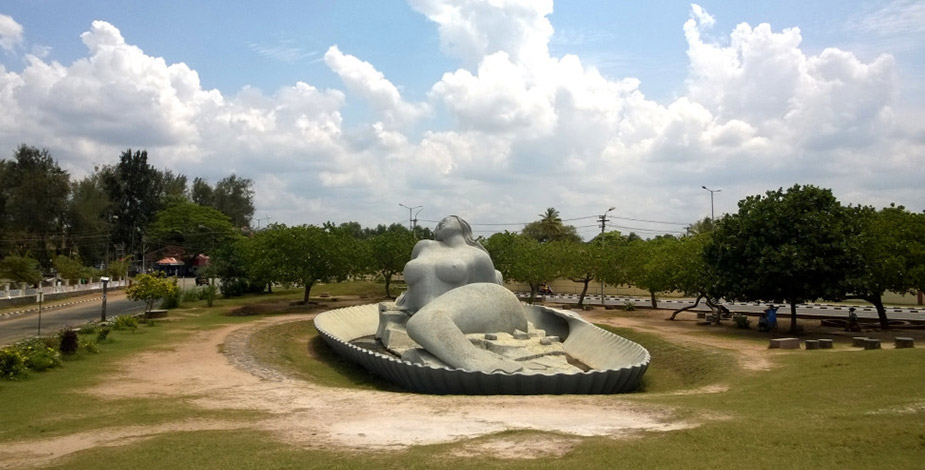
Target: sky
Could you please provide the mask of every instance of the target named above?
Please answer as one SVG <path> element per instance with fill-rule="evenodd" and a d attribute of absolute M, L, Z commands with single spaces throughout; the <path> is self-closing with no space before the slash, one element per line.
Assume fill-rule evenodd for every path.
<path fill-rule="evenodd" d="M 469 221 L 478 235 L 521 228 L 552 206 L 587 239 L 600 232 L 596 217 L 610 209 L 607 228 L 648 236 L 683 232 L 686 225 L 711 215 L 711 198 L 716 215 L 735 212 L 738 200 L 773 189 L 809 184 L 830 188 L 842 203 L 883 207 L 895 202 L 917 212 L 925 208 L 925 2 L 915 0 L 716 1 L 484 0 L 229 1 L 225 0 L 134 2 L 95 0 L 4 0 L 0 5 L 0 157 L 9 158 L 21 143 L 47 149 L 73 178 L 83 178 L 97 166 L 115 164 L 124 149 L 147 149 L 151 165 L 214 182 L 233 173 L 254 181 L 255 225 L 359 222 L 365 226 L 409 222 L 409 207 L 420 207 L 419 223 L 432 228 L 441 217 L 456 213 Z"/>

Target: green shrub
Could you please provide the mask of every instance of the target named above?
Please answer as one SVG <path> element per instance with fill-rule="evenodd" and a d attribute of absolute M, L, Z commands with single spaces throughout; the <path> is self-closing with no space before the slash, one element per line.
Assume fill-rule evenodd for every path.
<path fill-rule="evenodd" d="M 79 328 L 78 334 L 82 335 L 86 335 L 97 334 L 101 327 L 99 323 L 89 323 Z"/>
<path fill-rule="evenodd" d="M 736 327 L 742 329 L 750 329 L 750 319 L 745 315 L 739 313 L 735 313 L 732 318 Z"/>
<path fill-rule="evenodd" d="M 24 359 L 20 352 L 11 347 L 0 349 L 0 379 L 4 379 L 11 380 L 23 377 L 27 374 L 27 367 Z"/>
<path fill-rule="evenodd" d="M 91 339 L 86 340 L 81 342 L 81 348 L 88 353 L 95 354 L 99 353 L 100 351 L 99 347 L 95 341 Z"/>
<path fill-rule="evenodd" d="M 635 308 L 635 304 L 631 301 L 625 301 L 624 304 L 624 309 L 627 311 L 634 311 L 636 307 Z"/>
<path fill-rule="evenodd" d="M 208 307 L 212 307 L 216 296 L 217 290 L 214 285 L 209 285 L 200 290 L 202 296 L 202 300 L 206 300 Z"/>
<path fill-rule="evenodd" d="M 61 364 L 61 356 L 58 351 L 46 347 L 42 347 L 30 352 L 25 359 L 25 365 L 30 369 L 36 371 L 42 371 L 56 367 Z"/>
<path fill-rule="evenodd" d="M 183 289 L 182 291 L 181 298 L 182 302 L 194 302 L 202 299 L 202 290 L 198 288 L 193 288 L 191 289 Z"/>
<path fill-rule="evenodd" d="M 138 320 L 134 316 L 124 315 L 116 317 L 113 323 L 113 329 L 120 330 L 129 329 L 134 332 L 138 326 Z"/>
<path fill-rule="evenodd" d="M 111 330 L 112 329 L 108 326 L 104 326 L 98 329 L 100 330 L 97 333 L 96 341 L 99 343 L 105 342 Z"/>
<path fill-rule="evenodd" d="M 59 336 L 60 337 L 59 350 L 64 356 L 69 356 L 75 354 L 79 347 L 79 343 L 77 333 L 69 327 L 68 327 L 60 331 Z"/>
<path fill-rule="evenodd" d="M 164 296 L 160 304 L 160 309 L 170 309 L 179 308 L 181 301 L 181 294 L 180 289 L 173 289 Z"/>

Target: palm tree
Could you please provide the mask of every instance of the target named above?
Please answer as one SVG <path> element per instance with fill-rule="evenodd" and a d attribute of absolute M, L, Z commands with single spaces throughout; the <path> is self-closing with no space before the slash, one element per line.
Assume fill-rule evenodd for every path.
<path fill-rule="evenodd" d="M 577 233 L 576 227 L 564 225 L 558 211 L 550 206 L 543 214 L 539 214 L 540 220 L 532 222 L 526 225 L 522 233 L 541 242 L 568 240 L 581 241 Z"/>

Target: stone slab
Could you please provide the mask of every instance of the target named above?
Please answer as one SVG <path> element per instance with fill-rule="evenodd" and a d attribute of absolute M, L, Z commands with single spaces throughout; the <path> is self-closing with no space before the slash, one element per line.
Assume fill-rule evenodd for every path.
<path fill-rule="evenodd" d="M 864 349 L 866 350 L 881 349 L 881 343 L 879 339 L 873 338 L 867 338 L 864 342 Z"/>
<path fill-rule="evenodd" d="M 819 340 L 806 340 L 804 341 L 805 349 L 808 350 L 813 350 L 820 349 L 820 344 Z"/>
<path fill-rule="evenodd" d="M 914 338 L 910 337 L 895 337 L 894 341 L 894 345 L 896 349 L 914 348 Z"/>
<path fill-rule="evenodd" d="M 776 338 L 770 340 L 769 349 L 799 349 L 800 345 L 800 340 L 797 338 Z"/>
<path fill-rule="evenodd" d="M 832 349 L 834 345 L 834 341 L 831 339 L 819 339 L 819 345 L 820 349 Z"/>

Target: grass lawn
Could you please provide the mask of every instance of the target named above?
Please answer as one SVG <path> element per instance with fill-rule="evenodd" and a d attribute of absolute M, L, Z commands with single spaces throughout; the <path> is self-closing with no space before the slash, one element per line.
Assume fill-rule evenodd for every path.
<path fill-rule="evenodd" d="M 773 352 L 774 367 L 768 371 L 749 371 L 739 368 L 734 351 L 672 343 L 655 334 L 611 328 L 650 349 L 653 360 L 639 392 L 601 399 L 628 400 L 642 407 L 656 405 L 674 408 L 677 417 L 702 423 L 692 429 L 647 433 L 624 439 L 600 437 L 582 438 L 575 448 L 559 458 L 501 460 L 489 455 L 459 456 L 460 447 L 498 436 L 486 436 L 472 441 L 412 447 L 398 451 L 357 453 L 336 449 L 311 449 L 280 443 L 271 433 L 249 429 L 158 433 L 156 437 L 82 451 L 46 464 L 47 468 L 436 468 L 542 469 L 547 468 L 920 468 L 925 460 L 925 353 L 922 349 L 862 351 L 853 350 Z M 203 302 L 188 303 L 155 326 L 140 326 L 137 332 L 113 331 L 111 343 L 101 345 L 100 354 L 81 353 L 61 367 L 16 382 L 0 381 L 0 468 L 6 468 L 3 445 L 87 433 L 103 433 L 126 426 L 155 427 L 159 424 L 189 419 L 247 423 L 262 417 L 262 411 L 205 409 L 178 398 L 147 398 L 100 399 L 81 392 L 103 382 L 107 373 L 118 367 L 131 367 L 134 353 L 169 348 L 198 332 L 230 324 L 252 322 L 267 315 L 236 317 L 222 314 L 249 303 L 285 303 L 302 298 L 299 288 L 267 296 L 217 301 L 214 308 L 205 308 Z M 343 388 L 398 390 L 330 352 L 308 320 L 270 326 L 252 336 L 252 351 L 259 361 L 275 365 L 294 377 L 328 387 L 333 395 Z M 335 297 L 361 294 L 376 302 L 381 283 L 316 286 L 311 292 Z M 539 440 L 544 433 L 507 430 L 505 435 Z M 567 408 L 571 397 L 561 396 L 562 406 Z"/>

